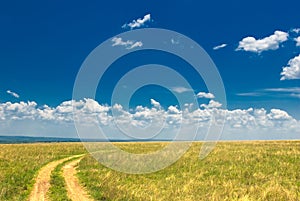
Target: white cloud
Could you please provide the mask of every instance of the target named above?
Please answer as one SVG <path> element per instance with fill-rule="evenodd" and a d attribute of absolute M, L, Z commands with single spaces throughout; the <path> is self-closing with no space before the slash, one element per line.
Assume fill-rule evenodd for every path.
<path fill-rule="evenodd" d="M 197 95 L 198 98 L 202 98 L 213 99 L 215 98 L 214 94 L 210 93 L 203 92 L 199 92 Z"/>
<path fill-rule="evenodd" d="M 289 60 L 288 64 L 285 68 L 284 66 L 280 75 L 283 76 L 279 79 L 282 80 L 287 80 L 296 79 L 300 79 L 300 53 L 299 55 Z"/>
<path fill-rule="evenodd" d="M 4 119 L 11 120 L 30 119 L 35 119 L 36 114 L 37 110 L 36 109 L 37 103 L 33 102 L 28 102 L 26 103 L 22 101 L 19 103 L 13 103 L 9 102 L 3 103 L 0 104 L 1 109 L 3 112 L 4 116 L 1 117 Z"/>
<path fill-rule="evenodd" d="M 291 93 L 290 96 L 293 97 L 300 98 L 300 93 Z"/>
<path fill-rule="evenodd" d="M 134 20 L 130 23 L 126 24 L 123 25 L 122 28 L 126 28 L 129 27 L 131 29 L 138 28 L 144 26 L 145 23 L 149 21 L 151 21 L 151 14 L 147 14 L 142 18 L 140 18 L 136 20 Z"/>
<path fill-rule="evenodd" d="M 289 87 L 285 88 L 268 88 L 264 89 L 264 91 L 279 92 L 287 92 L 300 93 L 300 87 Z"/>
<path fill-rule="evenodd" d="M 287 112 L 279 109 L 271 109 L 270 113 L 266 116 L 270 119 L 273 120 L 291 120 L 292 118 Z"/>
<path fill-rule="evenodd" d="M 169 106 L 168 108 L 168 112 L 171 114 L 179 114 L 182 112 L 175 106 Z"/>
<path fill-rule="evenodd" d="M 245 96 L 252 97 L 263 96 L 267 97 L 267 96 L 271 97 L 275 97 L 274 96 L 278 98 L 278 97 L 282 98 L 293 97 L 299 98 L 300 96 L 300 87 L 287 87 L 283 88 L 270 88 L 260 89 L 252 92 L 238 93 L 235 95 L 240 96 Z"/>
<path fill-rule="evenodd" d="M 179 41 L 172 38 L 171 41 L 171 43 L 175 45 L 179 44 Z"/>
<path fill-rule="evenodd" d="M 236 50 L 238 51 L 240 50 L 253 52 L 258 53 L 269 50 L 274 50 L 278 49 L 280 44 L 288 40 L 288 38 L 289 34 L 285 32 L 281 31 L 275 31 L 274 34 L 267 37 L 261 39 L 257 39 L 251 36 L 243 38 L 242 41 L 239 42 L 239 45 Z"/>
<path fill-rule="evenodd" d="M 6 94 L 9 94 L 14 97 L 17 98 L 21 97 L 19 96 L 20 95 L 10 90 L 5 91 L 8 93 Z"/>
<path fill-rule="evenodd" d="M 251 115 L 252 111 L 253 113 L 253 108 L 250 108 L 246 110 L 238 109 L 230 111 L 228 111 L 226 119 L 231 128 L 238 129 L 244 128 L 248 129 L 254 126 L 256 123 L 254 115 Z M 264 116 L 267 114 L 263 113 L 263 117 Z M 256 112 L 261 113 L 261 111 L 258 111 Z"/>
<path fill-rule="evenodd" d="M 125 49 L 132 49 L 138 47 L 142 47 L 143 45 L 144 44 L 140 41 L 136 41 L 138 42 L 132 40 L 122 41 L 124 40 L 120 37 L 113 37 L 111 41 L 113 42 L 112 46 L 123 46 L 127 48 Z"/>
<path fill-rule="evenodd" d="M 160 103 L 153 99 L 150 99 L 151 103 L 151 105 L 152 105 L 156 108 L 160 108 L 161 107 Z"/>
<path fill-rule="evenodd" d="M 274 92 L 278 93 L 282 96 L 286 96 L 291 97 L 300 98 L 300 87 L 288 87 L 284 88 L 267 88 L 263 90 L 269 92 Z"/>
<path fill-rule="evenodd" d="M 300 46 L 300 36 L 294 39 L 296 42 L 296 46 Z"/>
<path fill-rule="evenodd" d="M 144 44 L 140 41 L 136 42 L 135 42 L 127 49 L 132 49 L 136 47 L 142 47 L 143 45 Z"/>
<path fill-rule="evenodd" d="M 300 33 L 300 28 L 295 28 L 291 30 L 293 32 L 297 34 Z"/>
<path fill-rule="evenodd" d="M 210 100 L 208 104 L 201 104 L 200 107 L 208 109 L 211 108 L 219 108 L 223 105 L 222 104 L 216 101 L 212 100 Z"/>
<path fill-rule="evenodd" d="M 177 87 L 172 87 L 171 90 L 177 93 L 182 93 L 192 91 L 192 89 L 184 87 L 179 86 Z"/>
<path fill-rule="evenodd" d="M 235 95 L 240 96 L 251 96 L 249 97 L 256 96 L 261 96 L 262 94 L 258 92 L 247 92 L 243 93 L 238 93 Z"/>
<path fill-rule="evenodd" d="M 219 122 L 225 119 L 224 135 L 231 139 L 243 139 L 247 138 L 246 134 L 256 135 L 257 139 L 261 138 L 256 134 L 268 136 L 265 138 L 272 138 L 275 134 L 279 136 L 288 136 L 293 134 L 299 137 L 300 131 L 300 122 L 283 110 L 274 108 L 269 111 L 263 108 L 257 109 L 237 109 L 229 110 L 220 108 L 222 104 L 211 99 L 208 104 L 202 104 L 200 108 L 185 108 L 181 109 L 176 106 L 170 106 L 166 109 L 162 108 L 157 100 L 151 99 L 152 108 L 138 106 L 130 111 L 125 110 L 121 105 L 117 104 L 112 106 L 102 105 L 92 99 L 76 100 L 62 102 L 58 107 L 50 107 L 46 105 L 39 107 L 37 103 L 32 101 L 15 103 L 8 102 L 4 103 L 0 103 L 0 134 L 7 134 L 11 133 L 20 135 L 34 133 L 48 135 L 53 135 L 54 131 L 63 136 L 66 133 L 71 133 L 76 136 L 73 120 L 74 119 L 73 112 L 78 115 L 75 115 L 77 121 L 84 125 L 97 125 L 106 130 L 113 136 L 118 137 L 122 135 L 115 136 L 115 123 L 131 131 L 135 128 L 147 128 L 151 125 L 149 132 L 153 129 L 163 125 L 166 138 L 171 137 L 176 129 L 183 125 L 185 128 L 190 126 L 199 125 L 199 133 L 206 133 L 207 129 L 210 125 L 213 115 L 215 121 Z"/>
<path fill-rule="evenodd" d="M 217 50 L 223 48 L 227 46 L 227 44 L 223 43 L 225 44 L 223 44 L 213 47 L 213 50 Z"/>
<path fill-rule="evenodd" d="M 291 97 L 295 98 L 300 98 L 300 87 L 286 87 L 284 88 L 268 88 L 256 90 L 252 92 L 238 93 L 235 95 L 240 96 L 256 97 L 259 96 L 269 97 L 286 98 Z"/>
<path fill-rule="evenodd" d="M 246 110 L 235 109 L 237 110 L 228 111 L 226 118 L 232 128 L 247 128 L 247 131 L 256 129 L 261 132 L 264 130 L 266 131 L 281 132 L 287 131 L 287 130 L 296 128 L 296 130 L 300 131 L 299 122 L 293 118 L 285 111 L 278 109 L 271 109 L 269 113 L 263 108 L 259 109 L 254 109 L 250 108 Z"/>

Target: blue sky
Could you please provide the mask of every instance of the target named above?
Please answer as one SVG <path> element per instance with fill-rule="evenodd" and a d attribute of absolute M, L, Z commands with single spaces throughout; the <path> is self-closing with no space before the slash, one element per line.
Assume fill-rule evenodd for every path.
<path fill-rule="evenodd" d="M 37 105 L 36 110 L 46 105 L 52 108 L 72 99 L 73 85 L 80 66 L 92 50 L 104 41 L 130 29 L 130 25 L 121 27 L 139 18 L 143 19 L 148 13 L 151 17 L 138 28 L 160 28 L 173 30 L 189 37 L 201 45 L 213 60 L 217 67 L 223 80 L 227 97 L 227 108 L 231 111 L 238 109 L 245 110 L 249 108 L 259 109 L 263 108 L 269 112 L 275 108 L 286 112 L 295 120 L 300 120 L 300 75 L 299 71 L 300 62 L 300 33 L 296 28 L 300 28 L 299 19 L 300 15 L 298 9 L 300 5 L 299 1 L 286 1 L 282 3 L 263 1 L 222 1 L 214 2 L 188 1 L 165 1 L 161 2 L 147 1 L 87 1 L 8 1 L 0 3 L 0 22 L 1 26 L 0 39 L 0 103 L 5 104 L 9 102 L 16 103 L 34 101 Z M 126 71 L 136 66 L 146 64 L 154 60 L 181 70 L 189 79 L 195 93 L 207 90 L 201 78 L 197 78 L 191 71 L 185 70 L 186 64 L 170 55 L 152 52 L 132 54 L 114 64 L 106 76 L 104 92 L 97 94 L 97 101 L 101 104 L 109 104 L 111 92 L 110 88 Z M 135 94 L 131 102 L 132 108 L 140 105 L 151 108 L 150 99 L 155 99 L 165 108 L 171 105 L 176 105 L 177 101 L 171 92 L 157 87 L 146 87 Z M 28 130 L 24 133 L 38 135 L 37 131 L 32 132 L 36 126 L 28 128 L 22 123 L 19 130 L 13 130 L 14 124 L 11 114 L 4 114 L 3 122 L 8 126 L 0 134 L 22 134 L 22 129 Z M 60 131 L 59 127 L 43 122 L 45 129 L 44 135 Z M 65 130 L 72 136 L 74 131 L 66 126 Z M 283 67 L 287 67 L 287 75 L 283 76 Z M 8 113 L 6 109 L 2 109 L 3 113 Z M 209 101 L 200 99 L 205 103 Z"/>

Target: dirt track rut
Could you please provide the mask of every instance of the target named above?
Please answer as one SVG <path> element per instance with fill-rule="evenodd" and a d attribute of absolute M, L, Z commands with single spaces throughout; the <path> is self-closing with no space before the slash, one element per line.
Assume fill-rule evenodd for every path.
<path fill-rule="evenodd" d="M 80 184 L 78 178 L 77 179 L 76 174 L 77 172 L 76 167 L 82 158 L 80 158 L 66 164 L 62 169 L 63 171 L 63 177 L 65 178 L 67 193 L 68 191 L 68 196 L 71 200 L 76 201 L 90 201 L 92 200 L 88 195 L 84 189 Z"/>

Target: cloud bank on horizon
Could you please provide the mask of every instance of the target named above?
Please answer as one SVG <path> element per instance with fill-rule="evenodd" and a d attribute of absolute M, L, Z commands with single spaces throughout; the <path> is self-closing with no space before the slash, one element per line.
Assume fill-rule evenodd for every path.
<path fill-rule="evenodd" d="M 157 100 L 151 99 L 151 107 L 138 106 L 130 111 L 125 110 L 121 105 L 117 104 L 111 106 L 103 105 L 92 99 L 76 100 L 62 102 L 58 107 L 40 106 L 34 101 L 14 103 L 8 102 L 0 103 L 0 133 L 11 135 L 22 135 L 26 134 L 39 136 L 44 135 L 49 136 L 53 136 L 53 131 L 56 131 L 55 135 L 63 137 L 75 137 L 76 133 L 73 121 L 73 107 L 80 118 L 79 120 L 81 124 L 86 125 L 94 124 L 98 125 L 108 133 L 108 137 L 112 139 L 126 139 L 122 133 L 114 128 L 115 123 L 124 126 L 133 128 L 137 127 L 142 128 L 146 127 L 152 124 L 159 126 L 162 120 L 165 120 L 164 129 L 160 139 L 169 139 L 173 137 L 175 131 L 183 125 L 194 125 L 198 123 L 199 127 L 197 139 L 203 140 L 213 116 L 216 122 L 225 118 L 224 134 L 223 139 L 261 139 L 261 137 L 268 139 L 287 139 L 296 138 L 300 133 L 300 121 L 295 119 L 284 110 L 274 108 L 268 111 L 263 108 L 236 109 L 232 110 L 221 108 L 222 104 L 211 99 L 207 104 L 201 104 L 197 109 L 191 109 L 191 105 L 187 104 L 182 109 L 171 105 L 164 109 Z M 190 139 L 189 132 L 187 131 L 186 139 Z M 202 91 L 201 94 L 209 94 Z M 88 128 L 85 132 L 91 132 Z M 92 135 L 91 138 L 95 138 L 96 135 Z"/>

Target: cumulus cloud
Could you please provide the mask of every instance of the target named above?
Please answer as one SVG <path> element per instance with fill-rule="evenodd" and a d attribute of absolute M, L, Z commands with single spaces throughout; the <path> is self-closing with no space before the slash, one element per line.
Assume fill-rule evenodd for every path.
<path fill-rule="evenodd" d="M 291 120 L 292 118 L 287 112 L 279 109 L 271 109 L 270 113 L 266 116 L 270 119 L 273 120 Z"/>
<path fill-rule="evenodd" d="M 213 99 L 215 98 L 214 94 L 210 93 L 203 92 L 199 92 L 197 95 L 198 98 L 202 98 Z"/>
<path fill-rule="evenodd" d="M 192 91 L 192 89 L 184 87 L 178 86 L 176 87 L 172 87 L 171 90 L 177 93 L 182 93 Z"/>
<path fill-rule="evenodd" d="M 156 108 L 160 108 L 161 107 L 160 103 L 153 99 L 150 99 L 151 103 L 151 105 L 152 105 Z"/>
<path fill-rule="evenodd" d="M 129 27 L 130 29 L 139 28 L 145 25 L 145 23 L 151 21 L 151 14 L 147 14 L 142 18 L 140 18 L 136 20 L 133 20 L 131 23 L 125 24 L 121 27 L 123 28 L 127 28 Z"/>
<path fill-rule="evenodd" d="M 237 133 L 242 137 L 246 132 L 255 135 L 259 132 L 269 137 L 276 133 L 283 135 L 293 134 L 300 136 L 300 122 L 283 110 L 274 108 L 269 111 L 263 108 L 253 109 L 254 108 L 244 109 L 237 109 L 229 110 L 221 108 L 222 104 L 211 99 L 208 104 L 202 104 L 200 108 L 196 108 L 192 109 L 191 107 L 180 108 L 176 105 L 172 105 L 165 109 L 161 107 L 158 101 L 151 99 L 152 107 L 138 106 L 129 111 L 123 108 L 122 105 L 116 104 L 112 106 L 103 105 L 92 99 L 76 100 L 66 101 L 55 107 L 51 107 L 46 105 L 40 106 L 34 101 L 14 103 L 8 102 L 4 103 L 0 103 L 0 133 L 5 134 L 10 133 L 11 129 L 21 128 L 13 134 L 20 134 L 27 133 L 26 129 L 36 128 L 33 132 L 41 132 L 46 129 L 49 134 L 53 133 L 53 128 L 57 128 L 56 132 L 75 132 L 73 120 L 75 120 L 83 125 L 97 125 L 113 134 L 117 132 L 114 129 L 116 124 L 130 131 L 134 132 L 134 128 L 139 128 L 143 129 L 147 128 L 151 125 L 149 132 L 154 128 L 164 126 L 164 137 L 167 138 L 173 135 L 175 130 L 181 127 L 189 128 L 190 126 L 199 125 L 199 133 L 205 133 L 210 125 L 211 121 L 221 122 L 225 120 L 224 134 L 235 140 L 237 136 L 232 135 L 232 133 Z"/>
<path fill-rule="evenodd" d="M 18 103 L 5 102 L 7 103 L 1 103 L 0 106 L 2 113 L 1 119 L 9 121 L 10 120 L 36 120 L 34 119 L 38 116 L 37 103 L 33 101 L 25 102 L 22 101 Z"/>
<path fill-rule="evenodd" d="M 244 110 L 240 110 L 240 109 L 229 111 L 228 112 L 226 119 L 229 123 L 232 128 L 246 128 L 252 130 L 257 128 L 259 130 L 269 129 L 269 131 L 276 131 L 281 130 L 283 133 L 283 130 L 289 130 L 289 125 L 292 131 L 293 129 L 291 128 L 296 128 L 296 130 L 299 129 L 299 121 L 296 120 L 292 117 L 285 111 L 278 109 L 271 109 L 269 113 L 264 108 L 258 109 L 248 108 L 250 109 Z"/>
<path fill-rule="evenodd" d="M 179 114 L 182 112 L 175 106 L 169 106 L 168 109 L 168 113 L 173 114 Z"/>
<path fill-rule="evenodd" d="M 227 44 L 223 43 L 223 44 L 213 47 L 213 50 L 218 50 L 227 46 Z"/>
<path fill-rule="evenodd" d="M 283 67 L 282 71 L 280 75 L 283 76 L 279 79 L 282 80 L 287 80 L 296 79 L 300 79 L 300 53 L 299 55 L 289 60 L 288 65 L 284 67 Z"/>
<path fill-rule="evenodd" d="M 19 96 L 20 95 L 10 90 L 5 91 L 8 93 L 6 94 L 9 94 L 14 97 L 17 98 L 21 97 Z"/>
<path fill-rule="evenodd" d="M 300 36 L 294 39 L 296 42 L 296 46 L 300 46 Z"/>
<path fill-rule="evenodd" d="M 251 36 L 243 38 L 239 43 L 239 45 L 236 50 L 236 51 L 240 51 L 240 50 L 253 52 L 258 53 L 269 50 L 274 50 L 278 49 L 280 44 L 288 40 L 288 38 L 289 34 L 285 32 L 281 31 L 275 31 L 274 34 L 267 37 L 261 39 L 257 39 Z"/>
<path fill-rule="evenodd" d="M 208 104 L 201 104 L 200 107 L 208 109 L 211 108 L 219 108 L 223 105 L 222 104 L 216 101 L 212 100 L 210 100 Z"/>
<path fill-rule="evenodd" d="M 143 45 L 144 44 L 140 41 L 135 41 L 131 40 L 123 41 L 124 40 L 120 37 L 115 37 L 111 40 L 113 44 L 111 45 L 114 46 L 123 46 L 127 49 L 132 49 L 138 47 L 142 47 Z"/>

